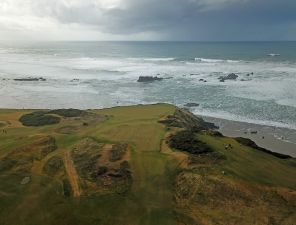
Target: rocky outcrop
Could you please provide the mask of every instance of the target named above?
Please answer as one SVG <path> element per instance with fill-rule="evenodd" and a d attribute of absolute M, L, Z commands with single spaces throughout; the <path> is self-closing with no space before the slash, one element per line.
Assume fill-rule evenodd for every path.
<path fill-rule="evenodd" d="M 152 77 L 154 76 L 140 76 L 137 81 L 138 82 L 149 82 L 160 81 L 164 79 L 156 76 Z"/>
<path fill-rule="evenodd" d="M 193 107 L 197 107 L 200 105 L 197 103 L 188 103 L 183 106 L 185 107 L 190 107 L 188 108 Z"/>
<path fill-rule="evenodd" d="M 42 77 L 36 78 L 29 77 L 27 78 L 17 78 L 13 80 L 15 81 L 46 81 L 46 79 Z"/>
<path fill-rule="evenodd" d="M 227 80 L 236 80 L 238 77 L 239 76 L 233 73 L 230 74 L 226 76 L 220 76 L 218 79 L 221 81 L 219 82 L 223 82 Z"/>
<path fill-rule="evenodd" d="M 169 115 L 168 117 L 163 120 L 159 121 L 159 122 L 164 124 L 169 127 L 177 127 L 181 128 L 195 132 L 197 132 L 203 130 L 215 129 L 219 128 L 212 123 L 207 122 L 188 111 L 183 109 L 176 109 L 175 113 L 173 115 Z"/>

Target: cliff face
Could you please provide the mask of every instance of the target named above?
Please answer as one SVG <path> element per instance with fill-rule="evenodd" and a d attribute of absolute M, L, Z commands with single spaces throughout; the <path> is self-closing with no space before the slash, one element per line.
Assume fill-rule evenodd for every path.
<path fill-rule="evenodd" d="M 188 111 L 184 109 L 177 108 L 174 114 L 169 116 L 163 120 L 158 121 L 164 124 L 169 127 L 174 127 L 181 128 L 192 131 L 197 132 L 199 131 L 213 129 L 218 128 L 212 123 L 205 122 L 202 118 L 196 116 L 189 111 Z"/>

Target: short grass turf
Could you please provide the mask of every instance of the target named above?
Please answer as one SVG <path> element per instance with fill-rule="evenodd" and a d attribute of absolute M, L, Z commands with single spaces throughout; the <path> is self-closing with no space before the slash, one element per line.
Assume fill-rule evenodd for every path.
<path fill-rule="evenodd" d="M 0 110 L 0 121 L 9 122 L 0 128 L 8 132 L 0 134 L 0 162 L 13 151 L 35 143 L 37 137 L 44 135 L 49 135 L 55 138 L 58 149 L 41 159 L 33 161 L 33 166 L 29 172 L 12 170 L 0 171 L 0 225 L 30 225 L 34 224 L 53 225 L 84 225 L 93 224 L 112 225 L 118 224 L 129 225 L 220 224 L 232 224 L 234 215 L 225 216 L 225 221 L 221 217 L 221 211 L 199 211 L 194 208 L 182 206 L 175 200 L 176 194 L 175 179 L 183 173 L 218 175 L 223 171 L 227 179 L 272 187 L 288 188 L 294 192 L 296 188 L 296 164 L 294 159 L 282 160 L 250 148 L 242 146 L 233 139 L 229 138 L 215 137 L 202 133 L 197 135 L 198 139 L 226 156 L 226 160 L 208 169 L 181 167 L 182 162 L 174 156 L 175 150 L 165 152 L 161 151 L 163 139 L 167 137 L 170 131 L 158 121 L 175 112 L 176 107 L 166 104 L 155 104 L 157 105 L 121 107 L 99 110 L 91 110 L 87 112 L 107 116 L 107 120 L 97 122 L 93 121 L 86 126 L 82 125 L 85 121 L 71 118 L 62 118 L 58 124 L 35 127 L 25 127 L 18 121 L 22 115 L 33 112 L 35 110 Z M 50 175 L 43 170 L 45 164 L 53 157 L 63 158 L 66 152 L 86 137 L 98 142 L 107 144 L 120 143 L 128 143 L 130 151 L 129 162 L 132 175 L 132 184 L 130 189 L 123 193 L 110 193 L 86 195 L 76 197 L 65 195 L 63 184 L 69 182 L 63 166 L 54 175 Z M 75 127 L 74 131 L 67 134 L 56 132 L 63 127 Z M 23 185 L 19 184 L 26 176 L 30 176 L 30 183 Z M 230 143 L 234 146 L 234 150 L 225 150 L 224 145 Z M 208 219 L 207 215 L 211 215 L 217 221 Z"/>

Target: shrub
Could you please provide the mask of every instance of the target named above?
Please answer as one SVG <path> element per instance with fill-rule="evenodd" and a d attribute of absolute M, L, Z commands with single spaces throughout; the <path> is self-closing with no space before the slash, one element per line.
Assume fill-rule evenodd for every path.
<path fill-rule="evenodd" d="M 97 173 L 99 174 L 97 175 L 102 175 L 108 172 L 108 167 L 104 166 L 100 166 L 102 167 L 99 167 Z"/>
<path fill-rule="evenodd" d="M 92 175 L 91 173 L 91 177 L 92 177 L 94 181 L 97 180 L 98 177 L 107 173 L 108 171 L 108 167 L 104 166 L 100 166 L 97 170 L 98 171 L 94 171 Z"/>
<path fill-rule="evenodd" d="M 64 196 L 69 197 L 73 194 L 72 190 L 71 185 L 68 179 L 63 179 L 63 188 Z"/>
<path fill-rule="evenodd" d="M 109 154 L 109 161 L 114 162 L 122 159 L 122 157 L 123 157 L 127 150 L 128 145 L 123 143 L 121 144 L 119 144 L 113 145 L 112 149 Z"/>
<path fill-rule="evenodd" d="M 124 161 L 120 163 L 120 168 L 118 174 L 122 176 L 130 177 L 131 176 L 130 167 L 128 161 Z"/>
<path fill-rule="evenodd" d="M 49 159 L 46 163 L 43 168 L 44 172 L 49 175 L 52 176 L 56 175 L 60 170 L 64 168 L 64 166 L 63 159 L 61 157 L 57 156 L 53 156 L 53 157 Z"/>
<path fill-rule="evenodd" d="M 26 114 L 20 117 L 19 121 L 25 126 L 40 126 L 56 124 L 60 122 L 60 118 L 55 116 L 50 115 L 46 115 L 46 112 L 41 111 L 37 111 L 32 113 Z"/>
<path fill-rule="evenodd" d="M 175 149 L 188 152 L 194 154 L 199 154 L 213 152 L 213 151 L 208 145 L 201 141 L 197 139 L 194 132 L 189 131 L 185 130 L 186 131 L 181 131 L 170 137 L 169 143 L 170 147 Z"/>

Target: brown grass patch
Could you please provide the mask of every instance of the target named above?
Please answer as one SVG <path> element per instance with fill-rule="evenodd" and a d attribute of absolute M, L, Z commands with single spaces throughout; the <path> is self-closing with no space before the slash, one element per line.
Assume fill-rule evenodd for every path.
<path fill-rule="evenodd" d="M 66 151 L 64 155 L 64 161 L 65 167 L 68 177 L 70 184 L 72 188 L 74 198 L 75 197 L 80 197 L 82 193 L 82 191 L 80 188 L 79 182 L 79 178 L 78 176 L 72 160 L 69 151 Z"/>

